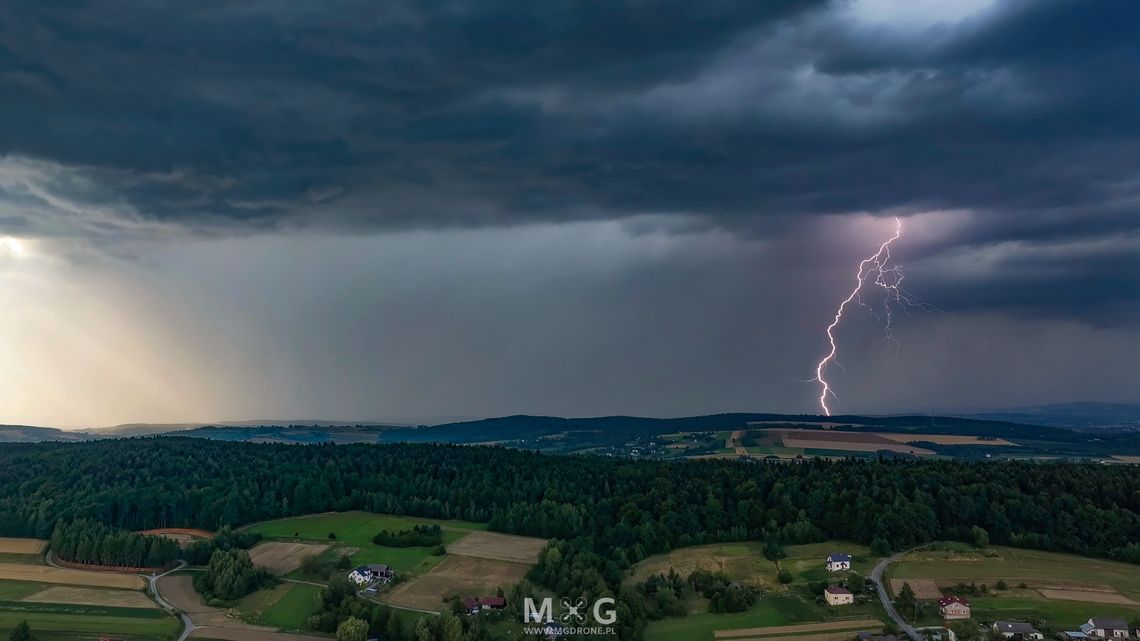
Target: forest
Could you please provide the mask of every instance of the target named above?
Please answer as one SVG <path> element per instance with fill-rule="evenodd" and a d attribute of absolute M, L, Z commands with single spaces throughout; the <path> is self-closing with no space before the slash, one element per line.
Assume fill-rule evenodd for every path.
<path fill-rule="evenodd" d="M 50 547 L 56 557 L 64 561 L 93 565 L 138 568 L 142 567 L 157 568 L 172 565 L 179 557 L 179 548 L 176 542 L 164 537 L 129 532 L 87 519 L 78 519 L 73 521 L 59 521 L 51 534 Z"/>
<path fill-rule="evenodd" d="M 128 531 L 161 527 L 215 527 L 324 511 L 359 509 L 375 512 L 487 522 L 491 530 L 553 538 L 531 579 L 561 594 L 619 594 L 623 570 L 646 556 L 686 545 L 737 540 L 772 540 L 790 544 L 841 538 L 872 544 L 880 552 L 938 539 L 970 540 L 972 527 L 984 528 L 993 543 L 1136 560 L 1134 541 L 1140 541 L 1140 476 L 1133 467 L 1073 463 L 864 460 L 738 463 L 726 461 L 644 461 L 588 456 L 557 457 L 504 448 L 429 444 L 355 445 L 284 445 L 236 443 L 177 437 L 162 437 L 78 443 L 10 444 L 0 450 L 0 535 L 48 537 L 58 522 L 85 519 Z M 645 616 L 636 595 L 618 598 L 624 638 L 636 638 Z"/>

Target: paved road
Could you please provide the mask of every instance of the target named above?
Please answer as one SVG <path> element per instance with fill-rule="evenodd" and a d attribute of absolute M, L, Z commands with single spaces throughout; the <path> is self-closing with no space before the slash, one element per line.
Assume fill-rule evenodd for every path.
<path fill-rule="evenodd" d="M 909 623 L 899 614 L 890 598 L 890 594 L 883 581 L 883 575 L 888 566 L 907 552 L 901 552 L 883 559 L 874 567 L 871 576 L 885 610 L 899 628 L 908 636 L 916 641 L 920 641 L 925 637 L 914 626 Z"/>
<path fill-rule="evenodd" d="M 195 626 L 189 616 L 185 613 L 180 611 L 167 601 L 162 596 L 158 590 L 157 583 L 159 579 L 177 570 L 181 569 L 187 565 L 185 561 L 179 561 L 177 565 L 164 573 L 157 575 L 142 575 L 148 582 L 148 592 L 157 603 L 165 609 L 178 615 L 183 624 L 183 631 L 176 641 L 186 641 L 195 628 Z"/>

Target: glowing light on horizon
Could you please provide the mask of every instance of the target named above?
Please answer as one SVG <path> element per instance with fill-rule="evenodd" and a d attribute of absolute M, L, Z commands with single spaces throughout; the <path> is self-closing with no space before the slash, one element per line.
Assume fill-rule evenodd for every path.
<path fill-rule="evenodd" d="M 893 235 L 880 245 L 876 253 L 860 262 L 856 275 L 856 284 L 849 294 L 839 305 L 832 322 L 826 329 L 830 350 L 826 356 L 817 364 L 814 381 L 820 383 L 821 391 L 819 402 L 826 416 L 831 416 L 831 410 L 827 403 L 829 396 L 837 397 L 825 377 L 826 370 L 831 363 L 837 363 L 838 348 L 834 332 L 841 322 L 847 306 L 853 302 L 862 305 L 861 294 L 869 279 L 873 285 L 883 290 L 885 298 L 883 304 L 885 320 L 885 330 L 888 340 L 897 345 L 892 328 L 892 304 L 921 305 L 909 296 L 901 286 L 904 276 L 901 266 L 892 263 L 890 250 L 892 243 L 902 236 L 902 220 L 895 216 L 895 229 Z"/>
<path fill-rule="evenodd" d="M 0 248 L 6 254 L 15 257 L 20 258 L 27 255 L 27 248 L 22 240 L 9 236 L 0 237 Z"/>

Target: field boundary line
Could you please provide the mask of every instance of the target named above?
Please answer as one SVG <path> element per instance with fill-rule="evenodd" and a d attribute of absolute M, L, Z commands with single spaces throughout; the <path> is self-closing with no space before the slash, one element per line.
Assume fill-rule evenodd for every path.
<path fill-rule="evenodd" d="M 725 630 L 718 630 L 714 632 L 714 637 L 720 639 L 743 637 L 768 636 L 799 632 L 809 633 L 814 632 L 839 631 L 863 627 L 883 626 L 882 621 L 866 618 L 789 625 L 759 627 Z"/>

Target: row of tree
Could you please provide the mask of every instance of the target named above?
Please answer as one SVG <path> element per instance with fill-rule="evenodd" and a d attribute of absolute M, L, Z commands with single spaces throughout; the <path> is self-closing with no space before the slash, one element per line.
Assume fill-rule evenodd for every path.
<path fill-rule="evenodd" d="M 73 521 L 60 521 L 53 530 L 50 541 L 50 549 L 57 558 L 70 562 L 105 566 L 126 567 L 161 567 L 173 564 L 179 555 L 179 545 L 169 538 L 124 531 L 90 519 L 77 519 Z"/>
<path fill-rule="evenodd" d="M 441 545 L 443 542 L 441 525 L 435 524 L 430 525 L 416 525 L 411 529 L 396 531 L 383 530 L 373 537 L 372 542 L 377 545 L 392 547 L 429 547 Z"/>

